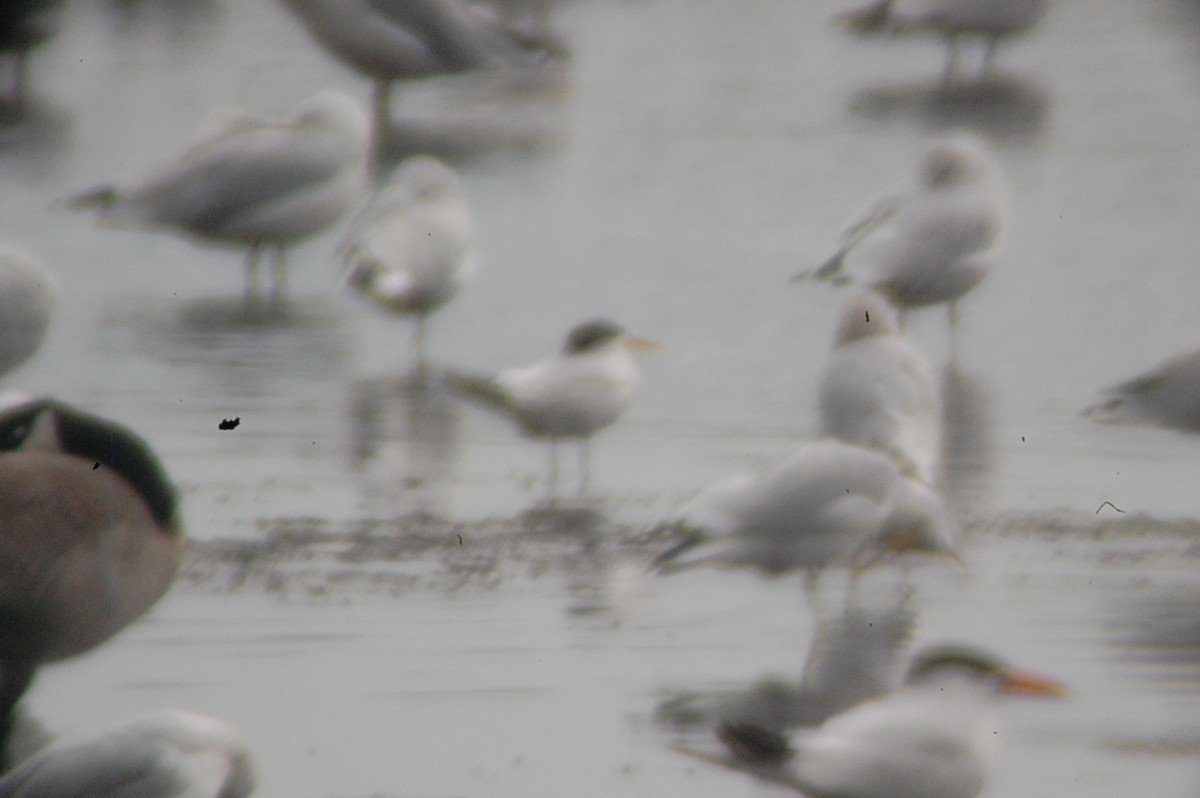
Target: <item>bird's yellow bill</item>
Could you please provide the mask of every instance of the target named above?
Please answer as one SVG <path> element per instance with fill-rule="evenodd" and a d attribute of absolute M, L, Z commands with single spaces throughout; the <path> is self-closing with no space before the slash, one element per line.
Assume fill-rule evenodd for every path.
<path fill-rule="evenodd" d="M 1004 672 L 1000 693 L 1007 695 L 1022 695 L 1040 697 L 1066 697 L 1069 693 L 1068 687 L 1052 679 L 1034 673 L 1013 669 Z"/>
<path fill-rule="evenodd" d="M 656 351 L 663 348 L 658 342 L 648 339 L 631 336 L 625 336 L 624 340 L 624 344 L 628 347 L 635 350 Z"/>

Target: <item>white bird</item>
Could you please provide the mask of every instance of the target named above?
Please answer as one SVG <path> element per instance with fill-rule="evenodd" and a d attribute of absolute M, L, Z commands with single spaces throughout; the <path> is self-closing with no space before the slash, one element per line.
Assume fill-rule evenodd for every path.
<path fill-rule="evenodd" d="M 75 656 L 97 647 L 146 612 L 169 587 L 181 561 L 184 543 L 176 491 L 152 450 L 130 429 L 47 398 L 18 403 L 0 412 L 0 630 L 0 751 L 4 751 L 15 707 L 42 664 Z"/>
<path fill-rule="evenodd" d="M 1144 423 L 1195 431 L 1200 429 L 1200 350 L 1173 358 L 1140 376 L 1104 390 L 1105 400 L 1086 410 L 1085 414 L 1097 420 L 1124 423 Z"/>
<path fill-rule="evenodd" d="M 927 485 L 933 485 L 937 474 L 941 434 L 941 404 L 935 376 L 923 357 L 902 339 L 894 310 L 882 296 L 872 290 L 857 297 L 845 310 L 835 340 L 835 346 L 819 378 L 820 434 L 884 453 L 893 459 L 905 472 L 918 477 Z"/>
<path fill-rule="evenodd" d="M 655 565 L 666 572 L 706 564 L 754 567 L 770 577 L 801 570 L 814 610 L 818 607 L 817 581 L 822 570 L 832 566 L 847 566 L 856 571 L 869 567 L 887 555 L 920 552 L 942 554 L 957 560 L 951 527 L 944 504 L 931 489 L 902 475 L 893 460 L 881 454 L 832 439 L 803 445 L 780 462 L 761 472 L 744 474 L 707 489 L 680 511 L 676 524 L 688 532 L 684 539 L 656 559 Z"/>
<path fill-rule="evenodd" d="M 162 710 L 127 722 L 106 731 L 77 740 L 58 742 L 40 751 L 0 779 L 0 795 L 4 798 L 243 798 L 252 792 L 256 783 L 250 753 L 237 731 L 218 719 L 180 710 Z"/>
<path fill-rule="evenodd" d="M 476 272 L 477 260 L 472 215 L 457 174 L 442 162 L 429 156 L 415 156 L 402 162 L 389 185 L 357 221 L 341 253 L 348 268 L 347 284 L 388 312 L 416 317 L 415 353 L 418 366 L 423 365 L 426 317 L 451 300 Z"/>
<path fill-rule="evenodd" d="M 986 78 L 993 66 L 995 50 L 1000 42 L 1025 33 L 1038 23 L 1046 11 L 1048 0 L 874 0 L 870 4 L 839 16 L 838 20 L 855 32 L 866 34 L 933 34 L 945 39 L 948 50 L 943 84 L 948 86 L 957 79 L 959 68 L 959 47 L 962 39 L 982 39 L 984 51 L 980 75 Z"/>
<path fill-rule="evenodd" d="M 594 433 L 614 423 L 624 411 L 632 397 L 639 375 L 631 350 L 657 348 L 657 343 L 630 336 L 613 322 L 598 320 L 580 324 L 571 330 L 561 353 L 523 367 L 508 369 L 491 378 L 474 377 L 449 371 L 444 374 L 450 385 L 467 397 L 477 400 L 510 417 L 527 436 L 547 439 L 550 443 L 548 489 L 552 492 L 557 480 L 557 440 L 574 439 L 580 442 L 581 468 L 580 493 L 586 491 L 589 478 L 588 441 Z"/>
<path fill-rule="evenodd" d="M 975 136 L 959 132 L 936 141 L 922 157 L 917 188 L 908 193 L 884 198 L 847 228 L 838 251 L 814 273 L 815 278 L 863 283 L 880 291 L 901 310 L 948 302 L 952 335 L 957 327 L 957 301 L 986 277 L 997 260 L 1007 215 L 1007 197 L 1000 168 L 988 145 Z"/>
<path fill-rule="evenodd" d="M 27 254 L 0 244 L 0 374 L 7 373 L 29 359 L 38 349 L 45 337 L 56 303 L 56 290 L 54 281 L 44 267 Z"/>
<path fill-rule="evenodd" d="M 285 275 L 284 247 L 325 231 L 339 221 L 364 194 L 368 185 L 369 130 L 365 115 L 359 104 L 340 92 L 324 91 L 299 104 L 290 120 L 282 122 L 241 116 L 232 120 L 163 169 L 141 181 L 122 186 L 104 186 L 70 199 L 72 207 L 98 207 L 105 222 L 180 232 L 199 239 L 248 248 L 245 289 L 247 300 L 257 299 L 257 272 L 260 250 L 270 246 L 275 252 L 272 300 L 281 298 Z"/>
<path fill-rule="evenodd" d="M 345 64 L 374 82 L 373 102 L 376 139 L 381 139 L 391 123 L 390 98 L 392 82 L 447 74 L 537 64 L 544 59 L 490 13 L 469 0 L 284 0 L 316 42 Z"/>
<path fill-rule="evenodd" d="M 848 798 L 976 798 L 982 791 L 996 755 L 996 699 L 1001 696 L 1062 697 L 1067 689 L 1056 681 L 1011 667 L 992 654 L 971 647 L 943 646 L 925 650 L 915 658 L 903 689 L 863 703 L 827 720 L 819 728 L 797 731 L 789 737 L 756 726 L 726 725 L 719 732 L 734 758 L 713 757 L 680 748 L 684 753 L 728 768 L 745 771 L 810 796 Z"/>

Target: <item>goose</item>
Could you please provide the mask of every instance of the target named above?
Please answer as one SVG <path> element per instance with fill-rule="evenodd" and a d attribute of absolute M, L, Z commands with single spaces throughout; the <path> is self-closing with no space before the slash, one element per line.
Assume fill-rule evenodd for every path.
<path fill-rule="evenodd" d="M 79 655 L 100 645 L 145 613 L 168 590 L 180 563 L 184 545 L 177 493 L 156 455 L 136 433 L 120 424 L 76 409 L 51 398 L 24 401 L 0 412 L 0 751 L 11 729 L 14 708 L 43 664 Z"/>

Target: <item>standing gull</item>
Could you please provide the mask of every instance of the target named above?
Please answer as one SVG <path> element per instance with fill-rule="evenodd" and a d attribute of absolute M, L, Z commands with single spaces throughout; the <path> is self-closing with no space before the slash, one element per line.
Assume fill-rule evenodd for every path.
<path fill-rule="evenodd" d="M 161 710 L 86 738 L 56 743 L 39 752 L 0 779 L 0 795 L 9 798 L 245 798 L 254 790 L 255 778 L 249 752 L 237 731 L 218 719 L 179 710 Z"/>
<path fill-rule="evenodd" d="M 615 422 L 629 403 L 638 379 L 638 370 L 631 350 L 655 348 L 654 342 L 628 335 L 616 324 L 601 319 L 578 325 L 570 331 L 562 352 L 527 366 L 508 369 L 493 377 L 476 377 L 448 371 L 445 376 L 451 386 L 467 397 L 496 409 L 513 420 L 525 435 L 549 440 L 548 490 L 552 492 L 557 482 L 557 441 L 564 439 L 574 439 L 580 442 L 581 494 L 587 490 L 590 469 L 588 443 L 593 434 Z"/>
<path fill-rule="evenodd" d="M 902 689 L 865 702 L 827 720 L 817 729 L 800 730 L 789 736 L 748 724 L 726 724 L 718 732 L 731 753 L 731 758 L 714 757 L 680 749 L 684 753 L 731 769 L 744 771 L 809 796 L 838 796 L 842 798 L 976 798 L 983 790 L 996 754 L 996 706 L 998 698 L 1019 695 L 1041 698 L 1063 697 L 1067 689 L 1054 680 L 1009 666 L 993 654 L 968 646 L 949 645 L 926 649 L 916 657 Z"/>
<path fill-rule="evenodd" d="M 813 610 L 819 606 L 817 581 L 824 568 L 843 565 L 857 571 L 875 564 L 887 555 L 913 551 L 943 554 L 957 560 L 951 527 L 941 500 L 927 487 L 902 475 L 893 461 L 882 454 L 832 440 L 803 445 L 785 459 L 762 472 L 744 474 L 707 489 L 680 511 L 677 523 L 687 533 L 682 541 L 658 557 L 654 564 L 666 572 L 706 564 L 754 567 L 770 577 L 801 570 Z"/>
<path fill-rule="evenodd" d="M 943 76 L 943 85 L 949 86 L 957 79 L 959 71 L 959 46 L 963 39 L 981 39 L 985 48 L 979 77 L 987 77 L 992 70 L 996 48 L 1000 42 L 1025 33 L 1038 23 L 1046 10 L 1047 0 L 874 0 L 870 4 L 839 16 L 838 20 L 851 30 L 865 35 L 878 34 L 931 34 L 943 37 L 947 45 L 947 60 Z"/>
<path fill-rule="evenodd" d="M 871 291 L 857 297 L 846 309 L 840 323 L 833 350 L 819 378 L 820 434 L 884 453 L 893 459 L 903 470 L 931 486 L 936 479 L 941 435 L 941 405 L 935 378 L 926 361 L 900 337 L 895 311 L 880 294 Z"/>
<path fill-rule="evenodd" d="M 102 220 L 113 224 L 172 230 L 200 239 L 247 248 L 245 294 L 248 302 L 258 299 L 257 271 L 262 248 L 274 249 L 274 278 L 270 295 L 272 302 L 281 299 L 285 280 L 284 248 L 329 229 L 359 200 L 367 188 L 368 123 L 361 108 L 343 93 L 324 91 L 299 104 L 290 120 L 282 122 L 242 116 L 230 121 L 165 168 L 136 184 L 104 186 L 71 199 L 72 207 L 99 207 Z"/>
<path fill-rule="evenodd" d="M 0 244 L 0 375 L 11 371 L 29 359 L 37 350 L 45 337 L 55 305 L 55 285 L 48 272 L 36 261 L 27 254 Z"/>
<path fill-rule="evenodd" d="M 41 665 L 80 654 L 98 646 L 145 613 L 170 586 L 183 554 L 183 539 L 176 491 L 153 452 L 140 437 L 125 427 L 47 398 L 23 402 L 0 413 L 0 631 L 0 751 L 4 750 L 15 707 Z"/>
<path fill-rule="evenodd" d="M 1085 411 L 1086 415 L 1100 421 L 1130 423 L 1144 423 L 1194 431 L 1200 430 L 1200 350 L 1173 358 L 1142 375 L 1107 389 L 1103 393 L 1106 399 Z"/>
<path fill-rule="evenodd" d="M 951 334 L 957 330 L 957 301 L 987 276 L 997 259 L 1007 215 L 1007 199 L 1000 167 L 986 143 L 971 135 L 960 133 L 943 138 L 931 146 L 921 160 L 917 187 L 908 193 L 883 198 L 845 231 L 840 247 L 813 275 L 819 279 L 865 283 L 887 296 L 901 311 L 948 302 Z"/>
<path fill-rule="evenodd" d="M 544 55 L 532 50 L 494 16 L 469 0 L 284 0 L 316 41 L 338 59 L 374 82 L 373 106 L 376 142 L 382 141 L 391 124 L 390 98 L 392 82 L 509 66 L 532 66 L 544 60 Z"/>
<path fill-rule="evenodd" d="M 472 216 L 458 177 L 448 166 L 429 156 L 415 156 L 403 162 L 380 197 L 361 215 L 341 252 L 348 269 L 347 284 L 386 311 L 415 317 L 415 360 L 419 369 L 424 363 L 424 343 L 427 316 L 451 300 L 476 271 L 476 255 Z"/>

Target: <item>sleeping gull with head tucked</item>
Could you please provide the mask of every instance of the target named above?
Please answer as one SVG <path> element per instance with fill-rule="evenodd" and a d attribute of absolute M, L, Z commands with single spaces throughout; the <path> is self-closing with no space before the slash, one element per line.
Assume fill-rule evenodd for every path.
<path fill-rule="evenodd" d="M 9 798 L 244 798 L 252 793 L 256 783 L 249 752 L 236 730 L 218 719 L 180 710 L 162 710 L 135 719 L 95 735 L 54 744 L 37 753 L 0 779 L 0 795 Z"/>
<path fill-rule="evenodd" d="M 72 207 L 98 208 L 104 222 L 180 232 L 203 241 L 223 243 L 247 248 L 245 293 L 248 300 L 258 298 L 257 271 L 262 248 L 274 249 L 274 278 L 270 296 L 273 301 L 281 298 L 285 277 L 284 249 L 289 245 L 319 234 L 338 222 L 366 191 L 369 132 L 365 113 L 355 101 L 340 92 L 324 91 L 299 104 L 291 119 L 282 122 L 241 115 L 222 124 L 216 132 L 188 150 L 173 163 L 139 182 L 101 187 L 72 198 Z"/>
<path fill-rule="evenodd" d="M 921 160 L 917 187 L 907 193 L 884 198 L 847 228 L 837 252 L 812 274 L 818 279 L 867 284 L 882 293 L 902 311 L 947 302 L 952 335 L 957 327 L 957 301 L 985 278 L 996 262 L 1007 217 L 1007 197 L 1000 168 L 988 145 L 973 135 L 959 133 L 940 139 L 930 147 Z"/>

